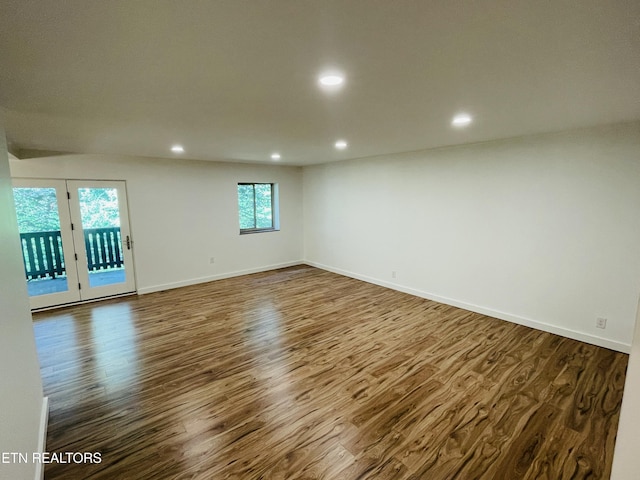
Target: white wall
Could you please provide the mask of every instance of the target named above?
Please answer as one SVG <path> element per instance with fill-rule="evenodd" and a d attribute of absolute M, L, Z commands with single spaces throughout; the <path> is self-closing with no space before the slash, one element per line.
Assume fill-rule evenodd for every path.
<path fill-rule="evenodd" d="M 640 122 L 590 129 L 320 165 L 304 169 L 304 230 L 305 260 L 317 266 L 465 308 L 622 351 L 629 351 L 640 285 Z M 595 328 L 596 317 L 608 318 L 607 330 Z"/>
<path fill-rule="evenodd" d="M 638 450 L 640 443 L 640 431 L 638 427 L 640 423 L 640 305 L 639 303 L 634 337 L 628 366 L 621 412 L 616 440 L 615 450 L 612 469 L 611 480 L 637 480 L 640 472 L 640 457 Z"/>
<path fill-rule="evenodd" d="M 43 436 L 40 428 L 45 419 L 43 410 L 45 406 L 38 360 L 35 346 L 32 323 L 19 244 L 18 230 L 14 206 L 4 130 L 0 128 L 0 346 L 0 452 L 12 452 L 27 453 L 30 461 L 32 452 L 39 452 L 39 441 Z M 36 474 L 36 466 L 31 463 L 4 463 L 0 462 L 0 479 L 34 479 Z"/>
<path fill-rule="evenodd" d="M 138 292 L 143 293 L 299 263 L 302 259 L 302 170 L 296 167 L 261 166 L 242 164 L 92 155 L 71 155 L 27 160 L 10 161 L 12 177 L 28 177 L 72 179 L 113 179 L 126 180 L 134 250 Z M 280 200 L 280 231 L 239 236 L 237 182 L 271 182 L 279 184 Z M 215 257 L 215 264 L 209 264 L 210 257 Z"/>

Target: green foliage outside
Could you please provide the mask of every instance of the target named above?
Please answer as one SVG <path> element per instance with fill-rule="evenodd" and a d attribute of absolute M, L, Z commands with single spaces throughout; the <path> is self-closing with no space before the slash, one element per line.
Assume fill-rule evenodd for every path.
<path fill-rule="evenodd" d="M 113 188 L 82 188 L 78 190 L 82 222 L 83 228 L 97 228 L 120 227 L 120 222 L 117 189 Z"/>
<path fill-rule="evenodd" d="M 20 233 L 30 233 L 46 231 L 55 231 L 60 230 L 60 224 L 56 196 L 56 192 L 54 188 L 14 188 L 13 191 L 19 229 Z"/>
<path fill-rule="evenodd" d="M 238 184 L 238 198 L 240 229 L 273 228 L 272 199 L 272 184 Z"/>
<path fill-rule="evenodd" d="M 13 190 L 19 229 L 20 233 L 29 233 L 60 230 L 60 223 L 55 188 L 14 188 Z M 78 191 L 79 196 L 83 228 L 93 228 L 116 227 L 120 226 L 117 195 L 117 190 L 112 188 L 83 188 Z"/>

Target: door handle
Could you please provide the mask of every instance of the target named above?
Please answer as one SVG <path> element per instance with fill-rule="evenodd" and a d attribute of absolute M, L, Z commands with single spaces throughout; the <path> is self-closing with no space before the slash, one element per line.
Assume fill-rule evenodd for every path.
<path fill-rule="evenodd" d="M 132 250 L 131 249 L 132 240 L 131 240 L 129 235 L 127 235 L 126 238 L 126 245 L 128 250 Z"/>

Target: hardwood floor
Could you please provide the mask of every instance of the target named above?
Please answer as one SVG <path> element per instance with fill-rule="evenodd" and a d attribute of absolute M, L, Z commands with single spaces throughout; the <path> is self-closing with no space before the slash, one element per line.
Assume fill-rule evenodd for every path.
<path fill-rule="evenodd" d="M 101 464 L 52 463 L 46 466 L 46 479 L 431 479 L 605 479 L 609 476 L 628 356 L 304 266 L 300 266 L 168 291 L 34 314 L 36 338 L 46 394 L 51 399 L 47 450 L 51 452 L 101 452 Z"/>

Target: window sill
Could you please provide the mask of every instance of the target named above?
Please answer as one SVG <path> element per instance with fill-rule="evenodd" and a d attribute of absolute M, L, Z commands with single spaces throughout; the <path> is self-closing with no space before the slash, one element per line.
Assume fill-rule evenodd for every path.
<path fill-rule="evenodd" d="M 240 235 L 252 234 L 256 233 L 275 232 L 280 231 L 280 229 L 274 228 L 265 228 L 261 229 L 250 229 L 240 230 Z"/>

